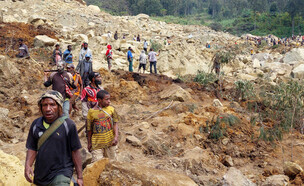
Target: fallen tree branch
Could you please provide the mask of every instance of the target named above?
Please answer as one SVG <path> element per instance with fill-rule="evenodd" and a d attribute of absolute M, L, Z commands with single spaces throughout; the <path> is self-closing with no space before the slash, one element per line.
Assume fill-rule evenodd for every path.
<path fill-rule="evenodd" d="M 151 115 L 148 117 L 143 120 L 145 120 L 149 119 L 158 114 L 165 110 L 169 109 L 171 106 L 173 102 L 173 99 L 168 106 L 163 108 L 162 109 L 157 111 L 158 112 L 155 112 Z"/>

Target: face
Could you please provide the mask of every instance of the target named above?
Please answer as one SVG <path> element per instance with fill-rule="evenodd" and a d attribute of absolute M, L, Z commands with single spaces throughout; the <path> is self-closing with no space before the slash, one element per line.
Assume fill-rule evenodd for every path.
<path fill-rule="evenodd" d="M 41 102 L 41 110 L 44 117 L 48 123 L 51 123 L 55 121 L 59 116 L 59 107 L 56 102 L 56 101 L 50 98 L 44 98 Z"/>
<path fill-rule="evenodd" d="M 90 59 L 90 57 L 85 57 L 85 58 L 88 62 Z"/>
<path fill-rule="evenodd" d="M 72 48 L 71 46 L 70 46 L 68 46 L 68 50 L 70 50 L 71 52 Z"/>
<path fill-rule="evenodd" d="M 87 49 L 88 45 L 89 44 L 84 44 L 84 48 Z"/>
<path fill-rule="evenodd" d="M 59 73 L 60 71 L 60 73 L 64 71 L 64 63 L 60 61 L 59 61 L 57 65 L 57 69 Z"/>
<path fill-rule="evenodd" d="M 95 84 L 97 85 L 101 85 L 102 80 L 100 75 L 99 75 L 95 77 L 94 80 Z"/>
<path fill-rule="evenodd" d="M 73 74 L 74 72 L 74 68 L 72 67 L 67 67 L 67 71 Z"/>
<path fill-rule="evenodd" d="M 60 46 L 58 45 L 57 44 L 56 49 L 59 50 Z"/>
<path fill-rule="evenodd" d="M 104 107 L 105 107 L 109 106 L 111 102 L 110 99 L 110 95 L 108 94 L 107 93 L 103 99 L 98 98 L 98 100 L 99 106 Z"/>

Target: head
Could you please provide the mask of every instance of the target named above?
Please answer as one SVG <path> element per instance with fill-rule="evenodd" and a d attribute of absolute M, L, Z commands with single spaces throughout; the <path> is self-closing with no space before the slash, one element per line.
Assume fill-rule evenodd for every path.
<path fill-rule="evenodd" d="M 19 38 L 18 41 L 18 42 L 20 45 L 23 44 L 23 39 Z"/>
<path fill-rule="evenodd" d="M 72 74 L 76 73 L 75 72 L 75 66 L 72 64 L 68 64 L 67 67 L 67 71 L 71 73 Z"/>
<path fill-rule="evenodd" d="M 130 47 L 129 46 L 128 50 L 132 51 L 132 48 Z"/>
<path fill-rule="evenodd" d="M 90 54 L 86 54 L 85 57 L 85 58 L 88 62 L 91 58 L 91 55 Z"/>
<path fill-rule="evenodd" d="M 64 72 L 65 62 L 61 60 L 62 61 L 58 61 L 57 64 L 57 69 L 59 73 L 63 73 Z"/>
<path fill-rule="evenodd" d="M 70 45 L 68 45 L 67 48 L 70 52 L 72 50 L 72 46 Z"/>
<path fill-rule="evenodd" d="M 145 53 L 144 49 L 143 51 L 142 49 L 141 53 Z"/>
<path fill-rule="evenodd" d="M 38 101 L 38 105 L 43 116 L 47 123 L 52 123 L 63 114 L 62 108 L 64 100 L 62 96 L 58 91 L 50 90 L 49 90 L 40 97 Z"/>
<path fill-rule="evenodd" d="M 60 46 L 61 45 L 57 44 L 55 46 L 56 50 L 59 50 Z"/>
<path fill-rule="evenodd" d="M 100 74 L 96 72 L 91 72 L 89 75 L 89 79 L 91 82 L 92 83 L 96 85 L 97 86 L 102 84 L 102 82 Z"/>
<path fill-rule="evenodd" d="M 88 43 L 85 42 L 83 45 L 83 48 L 86 50 L 88 47 Z"/>
<path fill-rule="evenodd" d="M 111 45 L 107 45 L 108 50 L 109 49 L 112 49 Z"/>
<path fill-rule="evenodd" d="M 153 48 L 150 48 L 150 51 L 153 51 Z"/>
<path fill-rule="evenodd" d="M 104 107 L 105 107 L 109 106 L 111 102 L 110 99 L 110 95 L 107 91 L 103 90 L 100 90 L 97 94 L 98 105 L 103 108 Z"/>

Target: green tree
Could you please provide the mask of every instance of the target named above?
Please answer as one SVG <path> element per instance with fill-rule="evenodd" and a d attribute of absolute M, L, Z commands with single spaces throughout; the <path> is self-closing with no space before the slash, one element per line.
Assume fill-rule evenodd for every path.
<path fill-rule="evenodd" d="M 292 26 L 292 35 L 294 35 L 295 21 L 295 17 L 298 15 L 304 16 L 304 1 L 302 0 L 289 0 L 286 6 L 286 10 L 289 14 L 291 18 Z"/>

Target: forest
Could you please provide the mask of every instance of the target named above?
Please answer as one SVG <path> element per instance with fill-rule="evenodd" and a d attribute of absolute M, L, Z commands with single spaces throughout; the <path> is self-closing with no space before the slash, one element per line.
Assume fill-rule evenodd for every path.
<path fill-rule="evenodd" d="M 114 15 L 136 15 L 140 13 L 144 13 L 149 15 L 154 19 L 170 23 L 187 24 L 200 24 L 209 26 L 213 29 L 219 31 L 226 31 L 236 35 L 240 35 L 244 33 L 250 33 L 260 35 L 274 34 L 280 37 L 284 37 L 304 33 L 304 0 L 117 0 L 113 1 L 109 0 L 86 0 L 87 4 L 93 4 L 98 6 L 102 9 Z"/>

